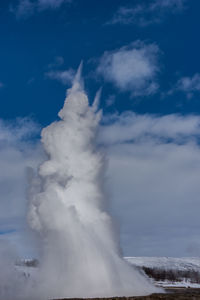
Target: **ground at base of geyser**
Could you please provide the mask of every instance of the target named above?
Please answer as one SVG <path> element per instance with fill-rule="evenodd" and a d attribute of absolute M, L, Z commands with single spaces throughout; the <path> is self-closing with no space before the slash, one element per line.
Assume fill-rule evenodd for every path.
<path fill-rule="evenodd" d="M 166 291 L 166 293 L 160 294 L 154 294 L 146 296 L 142 296 L 124 297 L 120 297 L 100 298 L 72 298 L 56 299 L 52 299 L 55 300 L 138 300 L 157 300 L 161 299 L 168 300 L 177 300 L 175 299 L 182 300 L 200 300 L 200 288 L 168 288 L 164 290 Z"/>

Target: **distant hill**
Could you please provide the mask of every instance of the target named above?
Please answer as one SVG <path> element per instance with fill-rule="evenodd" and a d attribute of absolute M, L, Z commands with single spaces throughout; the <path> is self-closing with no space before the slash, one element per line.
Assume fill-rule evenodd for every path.
<path fill-rule="evenodd" d="M 175 258 L 169 257 L 124 257 L 129 263 L 138 268 L 143 270 L 148 276 L 154 280 L 156 284 L 164 287 L 171 286 L 196 287 L 200 288 L 200 258 L 194 257 Z"/>

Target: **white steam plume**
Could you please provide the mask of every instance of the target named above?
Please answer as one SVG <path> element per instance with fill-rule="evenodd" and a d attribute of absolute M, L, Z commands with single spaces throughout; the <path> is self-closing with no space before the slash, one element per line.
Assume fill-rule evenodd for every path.
<path fill-rule="evenodd" d="M 122 259 L 117 237 L 114 230 L 111 218 L 106 211 L 106 203 L 103 190 L 104 166 L 104 160 L 96 145 L 98 126 L 101 116 L 101 112 L 97 110 L 98 94 L 93 107 L 89 106 L 88 99 L 84 91 L 81 76 L 81 65 L 74 80 L 72 88 L 68 90 L 66 100 L 62 109 L 59 113 L 61 120 L 53 123 L 42 131 L 42 142 L 49 159 L 40 166 L 39 173 L 39 181 L 37 185 L 37 192 L 32 193 L 29 220 L 32 228 L 38 231 L 43 242 L 43 253 L 40 266 L 39 277 L 41 297 L 51 298 L 66 297 L 94 297 L 143 295 L 158 291 L 148 280 L 147 278 L 135 270 Z"/>

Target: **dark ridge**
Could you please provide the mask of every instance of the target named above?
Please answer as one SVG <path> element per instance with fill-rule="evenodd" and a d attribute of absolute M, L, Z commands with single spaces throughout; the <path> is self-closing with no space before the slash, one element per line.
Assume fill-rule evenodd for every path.
<path fill-rule="evenodd" d="M 145 272 L 147 276 L 155 280 L 156 281 L 165 281 L 167 280 L 171 282 L 180 282 L 184 280 L 188 280 L 191 283 L 200 283 L 200 272 L 195 270 L 182 270 L 170 269 L 154 268 L 146 267 L 142 267 L 143 271 Z"/>
<path fill-rule="evenodd" d="M 200 300 L 200 289 L 196 288 L 167 288 L 169 289 L 165 289 L 166 293 L 160 294 L 153 294 L 148 296 L 144 296 L 124 297 L 119 297 L 101 298 L 72 298 L 56 299 L 53 300 L 157 300 L 161 299 L 168 300 Z"/>

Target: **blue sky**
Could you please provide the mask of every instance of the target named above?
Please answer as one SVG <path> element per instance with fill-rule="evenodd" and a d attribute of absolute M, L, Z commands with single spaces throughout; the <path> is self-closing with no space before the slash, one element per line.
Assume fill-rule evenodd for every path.
<path fill-rule="evenodd" d="M 26 207 L 27 167 L 37 165 L 44 156 L 38 139 L 40 129 L 56 119 L 65 97 L 66 89 L 71 83 L 76 70 L 82 60 L 84 64 L 83 73 L 85 88 L 92 102 L 97 90 L 102 86 L 102 93 L 100 105 L 104 113 L 101 138 L 109 158 L 108 177 L 108 188 L 111 194 L 111 211 L 119 221 L 121 229 L 121 242 L 125 255 L 159 255 L 176 256 L 199 255 L 200 247 L 199 197 L 200 153 L 199 145 L 200 113 L 200 46 L 199 35 L 200 21 L 199 16 L 200 2 L 196 0 L 152 0 L 146 1 L 96 0 L 2 0 L 0 6 L 1 23 L 0 30 L 0 113 L 0 166 L 3 171 L 0 177 L 1 198 L 0 232 L 12 230 L 22 231 Z M 9 238 L 21 245 L 21 235 Z"/>
<path fill-rule="evenodd" d="M 122 20 L 112 24 L 112 20 L 121 6 L 132 9 L 138 5 L 139 1 L 77 1 L 60 1 L 60 6 L 56 8 L 49 6 L 27 10 L 25 8 L 30 1 L 1 1 L 1 49 L 0 62 L 1 68 L 0 79 L 3 85 L 1 89 L 1 118 L 12 118 L 30 115 L 42 124 L 47 124 L 55 118 L 55 114 L 62 105 L 66 86 L 57 81 L 49 80 L 45 74 L 53 70 L 61 71 L 70 69 L 76 69 L 82 59 L 84 63 L 84 74 L 86 86 L 92 97 L 99 86 L 103 86 L 103 92 L 101 104 L 105 112 L 113 110 L 121 111 L 130 109 L 140 113 L 155 113 L 164 114 L 176 112 L 181 113 L 198 113 L 200 109 L 198 98 L 198 93 L 188 101 L 186 93 L 177 92 L 172 95 L 167 95 L 163 98 L 162 93 L 166 93 L 175 86 L 178 80 L 184 77 L 192 78 L 200 70 L 200 63 L 198 58 L 200 49 L 200 42 L 198 41 L 199 19 L 198 13 L 200 4 L 196 1 L 180 1 L 184 4 L 177 8 L 179 1 L 172 1 L 168 6 L 155 9 L 146 16 L 151 1 L 142 1 L 144 15 L 135 16 L 136 21 L 123 24 Z M 116 51 L 122 47 L 129 45 L 138 40 L 148 44 L 156 44 L 159 50 L 155 55 L 158 62 L 158 71 L 155 78 L 159 86 L 158 90 L 147 97 L 136 97 L 131 99 L 129 91 L 120 92 L 111 82 L 106 82 L 101 76 L 97 76 L 96 71 L 99 60 L 105 51 Z M 115 95 L 116 99 L 113 107 L 105 107 L 105 101 L 111 95 Z M 138 22 L 142 18 L 152 18 L 152 23 L 143 26 Z M 56 67 L 56 61 L 57 57 L 62 57 L 63 61 L 58 62 Z M 159 21 L 153 20 L 154 15 L 159 16 Z M 31 1 L 36 5 L 36 1 Z M 162 13 L 157 11 L 162 9 Z"/>

